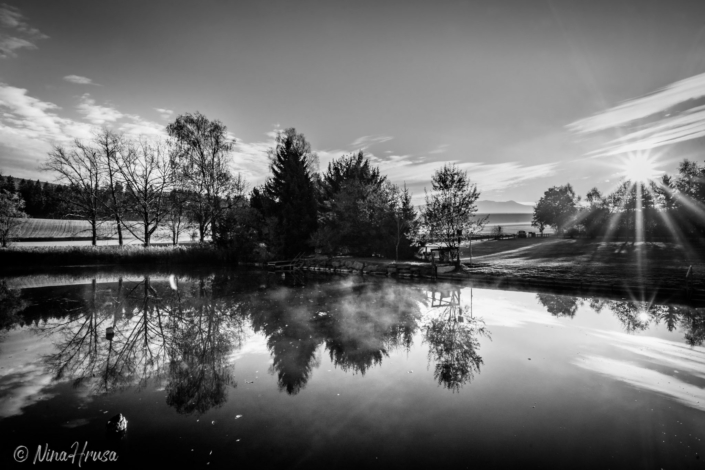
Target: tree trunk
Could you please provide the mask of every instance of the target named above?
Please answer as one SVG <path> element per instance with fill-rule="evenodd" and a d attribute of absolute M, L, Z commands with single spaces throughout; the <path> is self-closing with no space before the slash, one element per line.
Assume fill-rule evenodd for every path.
<path fill-rule="evenodd" d="M 203 222 L 199 221 L 199 227 L 200 243 L 202 243 L 204 242 L 205 232 L 205 225 Z"/>
<path fill-rule="evenodd" d="M 118 217 L 116 217 L 116 221 L 117 231 L 118 236 L 119 246 L 123 246 L 123 238 L 121 225 L 120 218 Z"/>
<path fill-rule="evenodd" d="M 145 216 L 144 223 L 144 246 L 149 248 L 150 244 L 149 222 Z"/>
<path fill-rule="evenodd" d="M 96 228 L 97 223 L 94 219 L 91 223 L 92 237 L 92 246 L 96 246 L 97 244 L 97 226 Z"/>

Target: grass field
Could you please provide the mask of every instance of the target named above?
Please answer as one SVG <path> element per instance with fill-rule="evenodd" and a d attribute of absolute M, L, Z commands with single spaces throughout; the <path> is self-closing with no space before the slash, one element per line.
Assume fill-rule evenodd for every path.
<path fill-rule="evenodd" d="M 15 238 L 21 241 L 44 240 L 54 240 L 58 241 L 67 240 L 90 240 L 92 235 L 90 225 L 86 220 L 74 220 L 52 219 L 29 218 L 24 220 L 21 226 L 19 227 Z M 97 230 L 99 239 L 117 239 L 116 223 L 107 221 L 100 224 Z M 170 235 L 164 230 L 158 230 L 153 236 L 154 242 L 161 241 L 170 240 Z M 136 239 L 129 231 L 123 228 L 123 238 L 127 240 Z M 182 233 L 181 240 L 183 241 L 188 240 L 188 235 Z"/>
<path fill-rule="evenodd" d="M 34 238 L 43 238 L 41 239 L 54 238 L 62 239 L 69 238 L 91 238 L 91 232 L 90 224 L 86 221 L 80 220 L 44 219 L 34 218 L 24 219 L 22 224 L 18 229 L 16 237 L 21 239 Z M 112 236 L 114 232 L 114 224 L 105 223 L 100 226 L 98 230 L 99 237 L 104 238 Z"/>
<path fill-rule="evenodd" d="M 527 278 L 553 278 L 589 282 L 612 282 L 618 284 L 643 284 L 681 288 L 685 283 L 685 278 L 689 265 L 693 267 L 693 282 L 696 287 L 705 288 L 705 242 L 693 241 L 687 246 L 675 243 L 659 242 L 604 241 L 585 239 L 565 239 L 552 237 L 544 238 L 510 239 L 497 241 L 493 240 L 473 243 L 472 250 L 473 271 L 495 276 L 519 276 Z M 461 251 L 462 262 L 470 263 L 470 250 L 464 247 Z"/>

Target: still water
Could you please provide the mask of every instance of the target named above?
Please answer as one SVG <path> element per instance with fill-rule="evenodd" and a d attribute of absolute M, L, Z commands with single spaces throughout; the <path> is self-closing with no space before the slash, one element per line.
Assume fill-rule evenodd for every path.
<path fill-rule="evenodd" d="M 304 288 L 278 276 L 253 270 L 179 273 L 77 273 L 4 279 L 0 285 L 0 427 L 3 469 L 16 464 L 12 455 L 19 446 L 26 446 L 29 466 L 40 447 L 70 453 L 75 442 L 90 451 L 114 451 L 118 462 L 83 462 L 82 468 L 150 467 L 165 465 L 217 468 L 701 468 L 705 467 L 705 309 L 475 288 L 464 285 L 358 277 L 309 278 Z M 119 412 L 128 420 L 127 432 L 120 438 L 106 433 L 106 421 Z M 37 460 L 35 465 L 58 466 Z"/>

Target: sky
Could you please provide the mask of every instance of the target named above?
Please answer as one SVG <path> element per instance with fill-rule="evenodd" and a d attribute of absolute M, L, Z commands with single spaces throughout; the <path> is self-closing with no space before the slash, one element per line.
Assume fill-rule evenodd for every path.
<path fill-rule="evenodd" d="M 624 161 L 637 152 L 648 155 L 657 172 L 676 173 L 678 163 L 686 158 L 702 162 L 705 131 L 705 2 L 631 0 L 387 1 L 159 1 L 22 0 L 0 3 L 0 173 L 52 182 L 55 176 L 38 170 L 53 145 L 70 145 L 73 139 L 89 140 L 94 129 L 105 126 L 133 136 L 165 136 L 164 127 L 182 113 L 198 111 L 225 124 L 236 143 L 232 166 L 254 186 L 264 182 L 268 174 L 267 151 L 277 130 L 292 127 L 304 134 L 319 157 L 321 171 L 333 159 L 362 149 L 394 184 L 406 184 L 419 204 L 435 170 L 450 162 L 466 170 L 485 200 L 536 202 L 550 186 L 570 183 L 582 196 L 593 187 L 611 191 L 623 175 Z"/>

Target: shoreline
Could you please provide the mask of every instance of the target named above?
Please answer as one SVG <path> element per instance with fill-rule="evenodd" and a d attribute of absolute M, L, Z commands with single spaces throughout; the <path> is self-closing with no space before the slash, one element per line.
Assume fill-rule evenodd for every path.
<path fill-rule="evenodd" d="M 355 273 L 363 275 L 393 277 L 399 279 L 418 279 L 471 283 L 477 287 L 552 293 L 561 295 L 609 297 L 624 300 L 671 302 L 693 305 L 705 305 L 705 285 L 699 264 L 690 283 L 690 294 L 686 288 L 685 272 L 680 265 L 661 265 L 655 260 L 647 260 L 645 269 L 621 260 L 591 264 L 575 261 L 572 266 L 565 263 L 516 263 L 509 252 L 500 252 L 489 255 L 478 255 L 472 265 L 468 265 L 466 258 L 461 271 L 454 271 L 452 265 L 440 265 L 440 270 L 452 271 L 433 273 L 431 263 L 419 260 L 404 261 L 397 263 L 393 260 L 381 258 L 347 257 L 328 258 L 320 255 L 297 260 L 297 269 L 311 273 L 334 274 Z M 285 271 L 276 265 L 292 261 L 268 262 L 239 262 L 236 251 L 205 245 L 155 246 L 145 250 L 142 246 L 102 246 L 16 247 L 0 250 L 0 277 L 5 278 L 30 274 L 48 274 L 48 271 L 84 269 L 110 270 L 116 268 L 138 268 L 157 267 L 161 269 L 224 267 L 250 266 L 278 271 Z M 521 247 L 515 242 L 510 242 L 512 247 Z"/>

